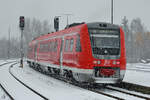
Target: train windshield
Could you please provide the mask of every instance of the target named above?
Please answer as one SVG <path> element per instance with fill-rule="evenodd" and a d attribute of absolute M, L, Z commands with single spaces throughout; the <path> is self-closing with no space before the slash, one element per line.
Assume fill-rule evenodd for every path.
<path fill-rule="evenodd" d="M 94 29 L 89 29 L 91 44 L 93 53 L 96 58 L 107 59 L 117 59 L 119 57 L 120 53 L 120 36 L 119 32 L 120 34 L 119 30 L 110 30 Z"/>

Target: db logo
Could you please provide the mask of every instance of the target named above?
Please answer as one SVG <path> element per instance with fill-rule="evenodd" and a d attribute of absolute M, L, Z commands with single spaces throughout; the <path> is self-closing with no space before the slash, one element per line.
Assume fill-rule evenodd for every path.
<path fill-rule="evenodd" d="M 110 63 L 110 61 L 109 60 L 105 60 L 104 65 L 109 65 Z"/>

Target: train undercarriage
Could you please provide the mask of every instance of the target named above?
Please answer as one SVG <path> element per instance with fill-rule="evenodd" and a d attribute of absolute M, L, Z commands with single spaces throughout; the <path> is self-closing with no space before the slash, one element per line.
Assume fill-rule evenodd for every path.
<path fill-rule="evenodd" d="M 99 74 L 101 72 L 99 72 L 100 70 L 96 68 L 94 68 L 92 72 L 90 74 L 88 73 L 78 73 L 71 70 L 65 69 L 64 68 L 61 72 L 60 68 L 55 68 L 52 66 L 47 66 L 41 65 L 37 63 L 29 61 L 27 61 L 28 65 L 33 68 L 45 74 L 57 75 L 62 76 L 67 79 L 70 80 L 71 80 L 84 83 L 92 84 L 96 83 L 97 84 L 113 84 L 121 82 L 123 79 L 125 71 L 120 71 L 119 69 L 115 68 L 116 71 L 117 69 L 117 73 L 115 75 L 111 76 L 103 76 Z"/>

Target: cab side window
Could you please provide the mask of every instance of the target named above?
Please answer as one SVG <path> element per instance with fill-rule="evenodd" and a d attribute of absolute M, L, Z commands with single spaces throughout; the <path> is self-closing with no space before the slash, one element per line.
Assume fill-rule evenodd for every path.
<path fill-rule="evenodd" d="M 76 52 L 81 52 L 82 51 L 81 48 L 80 35 L 77 35 L 76 46 Z"/>

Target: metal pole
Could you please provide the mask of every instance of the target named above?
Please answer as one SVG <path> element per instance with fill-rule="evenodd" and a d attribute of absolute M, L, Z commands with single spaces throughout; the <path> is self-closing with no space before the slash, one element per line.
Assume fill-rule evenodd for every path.
<path fill-rule="evenodd" d="M 113 25 L 113 0 L 111 0 L 111 22 Z"/>
<path fill-rule="evenodd" d="M 67 27 L 69 24 L 69 16 L 74 15 L 72 14 L 63 14 L 61 15 L 66 15 L 67 19 Z"/>
<path fill-rule="evenodd" d="M 9 25 L 8 34 L 8 60 L 10 57 L 10 27 Z"/>
<path fill-rule="evenodd" d="M 23 29 L 21 29 L 21 41 L 20 46 L 21 48 L 20 47 L 21 54 L 20 67 L 23 68 Z"/>
<path fill-rule="evenodd" d="M 68 14 L 67 17 L 67 27 L 69 23 L 68 22 Z"/>

